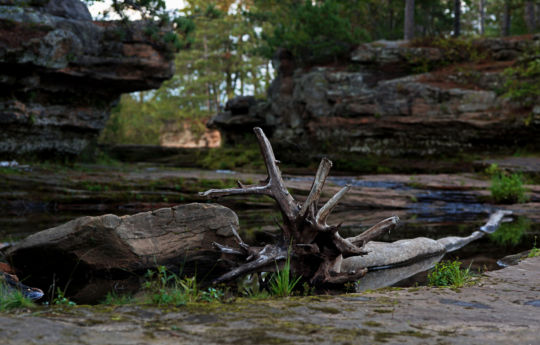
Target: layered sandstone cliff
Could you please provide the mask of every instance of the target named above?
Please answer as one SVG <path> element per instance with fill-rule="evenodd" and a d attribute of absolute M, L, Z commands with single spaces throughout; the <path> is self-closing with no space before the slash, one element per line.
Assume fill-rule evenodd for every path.
<path fill-rule="evenodd" d="M 0 0 L 0 126 L 0 157 L 6 158 L 27 154 L 38 156 L 55 156 L 76 155 L 90 142 L 95 139 L 107 121 L 112 106 L 116 104 L 121 93 L 157 88 L 173 75 L 172 48 L 163 42 L 151 38 L 147 26 L 140 22 L 127 24 L 93 21 L 85 5 L 78 0 L 58 0 L 25 2 L 14 0 Z"/>
<path fill-rule="evenodd" d="M 506 148 L 525 147 L 540 150 L 540 104 L 540 100 L 533 100 L 526 105 L 514 101 L 504 95 L 503 86 L 505 78 L 502 72 L 514 64 L 526 52 L 540 46 L 540 35 L 522 37 L 486 39 L 463 43 L 449 41 L 450 47 L 415 44 L 403 41 L 380 41 L 362 45 L 352 52 L 348 60 L 339 64 L 297 69 L 291 56 L 283 51 L 278 56 L 279 72 L 268 91 L 268 100 L 260 101 L 247 97 L 235 99 L 229 102 L 225 110 L 212 120 L 211 125 L 220 128 L 229 142 L 234 142 L 243 137 L 250 127 L 260 126 L 272 133 L 272 140 L 285 153 L 345 155 L 353 153 L 387 156 L 407 156 L 453 154 L 461 152 L 495 151 Z"/>

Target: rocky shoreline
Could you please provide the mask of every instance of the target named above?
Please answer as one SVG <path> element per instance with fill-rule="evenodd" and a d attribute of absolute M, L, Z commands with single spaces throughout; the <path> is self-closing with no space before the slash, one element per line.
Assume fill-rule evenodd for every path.
<path fill-rule="evenodd" d="M 459 289 L 418 287 L 404 289 L 390 288 L 362 293 L 331 296 L 326 295 L 262 300 L 239 299 L 228 303 L 199 303 L 177 308 L 163 308 L 141 305 L 109 306 L 105 305 L 68 307 L 64 306 L 45 307 L 0 314 L 0 335 L 6 345 L 27 344 L 37 338 L 44 343 L 81 344 L 137 344 L 143 342 L 153 344 L 222 344 L 226 343 L 245 344 L 349 344 L 357 343 L 442 344 L 536 344 L 540 330 L 539 298 L 540 272 L 540 256 L 523 260 L 518 265 L 484 274 L 471 285 Z"/>

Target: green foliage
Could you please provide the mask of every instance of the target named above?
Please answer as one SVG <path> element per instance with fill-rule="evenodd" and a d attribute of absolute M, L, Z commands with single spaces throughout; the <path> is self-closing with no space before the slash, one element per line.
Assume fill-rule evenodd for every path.
<path fill-rule="evenodd" d="M 170 271 L 164 266 L 159 266 L 154 270 L 148 270 L 146 274 L 146 280 L 143 286 L 149 294 L 151 303 L 162 305 L 171 305 L 176 306 L 185 305 L 186 303 L 202 301 L 207 302 L 220 301 L 224 294 L 220 289 L 210 288 L 204 291 L 200 290 L 195 277 L 186 277 L 182 278 Z"/>
<path fill-rule="evenodd" d="M 7 287 L 3 281 L 0 281 L 0 311 L 4 311 L 12 309 L 25 308 L 31 308 L 36 306 L 29 298 L 25 297 L 21 291 Z"/>
<path fill-rule="evenodd" d="M 428 284 L 431 286 L 442 286 L 461 287 L 471 280 L 473 274 L 470 272 L 470 268 L 465 269 L 461 269 L 461 262 L 457 261 L 451 261 L 441 262 L 437 263 L 433 269 L 428 275 Z"/>
<path fill-rule="evenodd" d="M 131 23 L 128 16 L 137 13 L 145 26 L 144 32 L 150 39 L 168 46 L 171 51 L 176 51 L 188 47 L 192 39 L 191 35 L 195 28 L 191 19 L 184 16 L 179 16 L 177 12 L 167 11 L 165 0 L 132 0 L 128 1 L 122 0 L 112 0 L 111 9 L 116 15 L 120 17 L 123 27 L 114 32 L 118 39 L 123 40 L 126 36 L 126 30 L 129 30 Z M 111 11 L 106 9 L 101 15 L 103 19 L 108 19 Z M 83 0 L 91 5 L 96 2 L 108 2 L 105 0 Z"/>
<path fill-rule="evenodd" d="M 490 238 L 497 243 L 501 245 L 509 245 L 514 246 L 520 243 L 522 237 L 530 228 L 531 223 L 529 219 L 522 217 L 518 217 L 515 221 L 501 224 L 499 228 L 495 232 L 490 235 Z"/>
<path fill-rule="evenodd" d="M 238 145 L 233 148 L 220 148 L 209 151 L 207 155 L 202 159 L 200 163 L 203 168 L 214 170 L 219 169 L 233 170 L 237 168 L 243 168 L 260 169 L 265 167 L 258 148 L 254 146 L 248 146 Z"/>
<path fill-rule="evenodd" d="M 537 46 L 536 49 L 531 49 L 524 54 L 519 60 L 516 66 L 505 69 L 504 74 L 506 78 L 503 88 L 503 96 L 524 106 L 531 107 L 537 103 L 540 96 L 540 47 Z"/>
<path fill-rule="evenodd" d="M 495 176 L 495 175 L 500 173 L 501 171 L 499 168 L 498 164 L 494 163 L 491 163 L 489 167 L 485 169 L 485 173 L 489 176 Z"/>
<path fill-rule="evenodd" d="M 271 295 L 282 297 L 286 297 L 291 295 L 295 287 L 301 278 L 301 276 L 295 279 L 292 277 L 291 272 L 290 257 L 289 255 L 281 271 L 276 267 L 276 271 L 271 280 L 269 286 Z"/>
<path fill-rule="evenodd" d="M 492 177 L 490 189 L 492 197 L 496 203 L 506 203 L 508 204 L 525 202 L 527 199 L 521 175 L 517 173 L 511 174 L 507 174 L 503 172 L 500 172 L 493 175 Z"/>
<path fill-rule="evenodd" d="M 486 55 L 474 45 L 471 37 L 465 38 L 457 38 L 440 36 L 438 37 L 420 37 L 413 40 L 410 45 L 414 47 L 431 47 L 438 48 L 442 54 L 442 61 L 433 61 L 428 59 L 424 56 L 415 54 L 406 57 L 413 73 L 425 73 L 435 68 L 439 68 L 443 66 L 465 61 L 471 62 L 476 62 L 485 59 Z M 478 77 L 470 72 L 465 77 L 469 79 Z M 445 112 L 442 108 L 441 111 Z"/>
<path fill-rule="evenodd" d="M 101 134 L 100 141 L 112 144 L 138 144 L 155 145 L 159 144 L 159 137 L 161 126 L 161 121 L 160 114 L 152 110 L 156 107 L 150 103 L 144 101 L 144 95 L 140 92 L 138 101 L 132 95 L 123 95 L 119 104 L 112 111 L 106 126 Z"/>
<path fill-rule="evenodd" d="M 185 46 L 175 56 L 175 75 L 157 90 L 124 95 L 119 104 L 114 110 L 100 138 L 100 142 L 116 144 L 140 144 L 157 145 L 164 140 L 164 134 L 184 135 L 189 130 L 196 140 L 205 132 L 207 120 L 220 111 L 228 98 L 247 93 L 262 97 L 273 76 L 269 61 L 255 54 L 255 49 L 260 39 L 257 27 L 243 15 L 246 4 L 238 4 L 237 10 L 231 11 L 231 2 L 217 0 L 213 1 L 189 0 L 179 18 L 187 19 L 176 24 L 175 34 Z M 174 34 L 169 32 L 162 35 L 163 42 L 175 42 Z M 150 26 L 148 35 L 157 35 L 162 32 Z"/>
<path fill-rule="evenodd" d="M 315 3 L 307 0 L 301 3 L 288 1 L 269 17 L 273 19 L 274 27 L 272 31 L 263 35 L 264 43 L 260 51 L 270 59 L 278 48 L 284 48 L 291 52 L 299 63 L 308 65 L 333 61 L 346 55 L 353 46 L 368 39 L 367 33 L 357 27 L 353 28 L 347 7 L 342 1 L 334 0 L 323 0 Z"/>

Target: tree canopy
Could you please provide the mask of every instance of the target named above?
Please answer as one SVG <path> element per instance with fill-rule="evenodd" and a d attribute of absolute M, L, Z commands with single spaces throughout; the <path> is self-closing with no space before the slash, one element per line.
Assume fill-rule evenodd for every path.
<path fill-rule="evenodd" d="M 395 40 L 404 38 L 405 0 L 187 0 L 181 11 L 166 11 L 164 0 L 113 0 L 112 9 L 125 21 L 129 11 L 138 11 L 142 19 L 154 21 L 157 26 L 170 28 L 170 33 L 161 37 L 174 43 L 179 50 L 175 57 L 176 74 L 158 90 L 124 96 L 102 136 L 102 141 L 158 144 L 160 133 L 189 124 L 195 131 L 201 132 L 207 119 L 218 112 L 229 98 L 240 95 L 254 95 L 262 98 L 274 74 L 270 61 L 278 47 L 291 51 L 299 66 L 332 63 L 347 55 L 357 44 L 380 39 Z M 513 35 L 539 31 L 540 4 L 536 1 L 512 0 L 414 0 L 413 28 L 415 37 L 447 37 L 453 35 L 471 36 L 483 34 L 488 36 Z"/>

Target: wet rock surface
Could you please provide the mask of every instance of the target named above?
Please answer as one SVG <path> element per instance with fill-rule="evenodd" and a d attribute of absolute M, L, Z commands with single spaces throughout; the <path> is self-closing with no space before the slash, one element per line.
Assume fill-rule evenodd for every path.
<path fill-rule="evenodd" d="M 482 57 L 473 62 L 461 63 L 453 62 L 444 49 L 433 47 L 413 47 L 402 41 L 377 41 L 360 46 L 351 55 L 349 61 L 338 66 L 317 66 L 310 68 L 294 68 L 294 62 L 289 55 L 281 54 L 278 60 L 278 74 L 268 91 L 268 101 L 256 101 L 246 110 L 232 108 L 216 116 L 212 123 L 220 128 L 229 142 L 238 142 L 247 132 L 246 125 L 258 125 L 271 134 L 273 143 L 288 161 L 300 160 L 307 155 L 324 152 L 334 157 L 352 158 L 346 154 L 366 154 L 380 156 L 454 155 L 461 152 L 479 152 L 488 150 L 509 149 L 525 145 L 534 150 L 540 149 L 540 141 L 537 136 L 540 120 L 532 108 L 513 103 L 499 92 L 504 81 L 502 71 L 513 64 L 517 57 L 532 46 L 540 44 L 539 36 L 477 40 L 456 50 L 477 51 Z M 241 99 L 230 100 L 231 105 L 240 104 Z"/>
<path fill-rule="evenodd" d="M 222 344 L 226 343 L 237 344 L 342 344 L 369 343 L 416 344 L 426 343 L 451 344 L 536 344 L 540 327 L 540 315 L 537 308 L 540 280 L 540 257 L 523 260 L 519 265 L 488 273 L 476 281 L 475 285 L 455 290 L 444 288 L 383 289 L 360 294 L 301 297 L 257 301 L 240 299 L 228 304 L 193 304 L 177 308 L 161 308 L 146 306 L 101 306 L 47 307 L 0 314 L 0 335 L 6 345 L 26 344 L 38 339 L 44 343 L 81 344 Z"/>
<path fill-rule="evenodd" d="M 173 68 L 171 47 L 161 41 L 151 39 L 145 32 L 145 24 L 137 22 L 127 25 L 111 22 L 92 22 L 85 4 L 77 0 L 53 0 L 30 5 L 0 3 L 0 123 L 3 129 L 0 134 L 0 154 L 4 157 L 27 155 L 45 156 L 76 155 L 91 141 L 95 139 L 107 121 L 112 106 L 116 104 L 121 93 L 158 88 L 163 81 L 172 77 Z"/>

